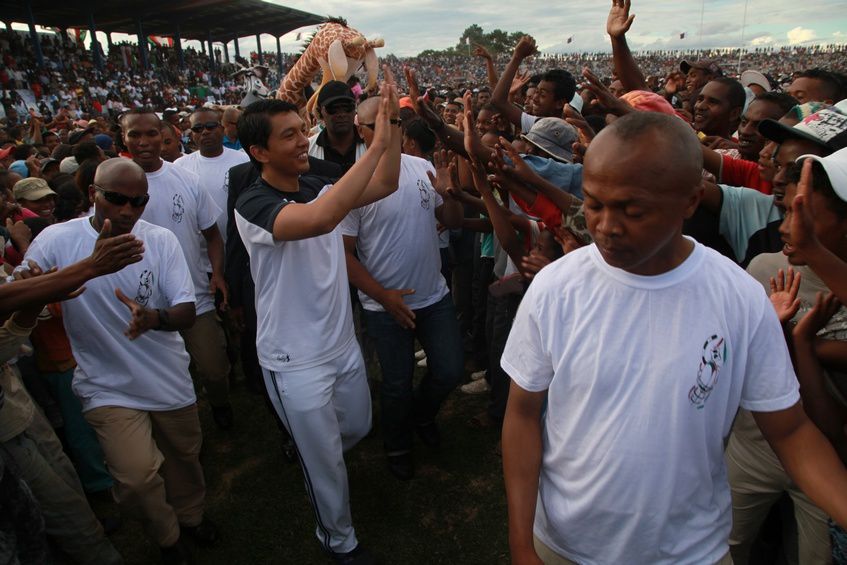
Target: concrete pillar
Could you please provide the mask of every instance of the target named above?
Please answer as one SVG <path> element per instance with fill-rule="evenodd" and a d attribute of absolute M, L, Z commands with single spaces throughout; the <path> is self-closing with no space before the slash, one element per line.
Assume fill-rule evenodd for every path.
<path fill-rule="evenodd" d="M 143 29 L 142 21 L 139 18 L 136 22 L 137 28 L 137 37 L 140 61 L 142 69 L 147 70 L 149 65 L 148 60 L 147 39 Z"/>
<path fill-rule="evenodd" d="M 281 48 L 280 37 L 276 35 L 277 58 L 278 69 L 280 74 L 284 73 L 283 72 L 283 64 Z"/>
<path fill-rule="evenodd" d="M 264 63 L 262 50 L 261 45 L 260 33 L 257 33 L 256 36 L 257 49 L 258 57 L 258 61 L 259 65 Z"/>
<path fill-rule="evenodd" d="M 178 58 L 179 68 L 184 70 L 185 66 L 184 54 L 183 52 L 181 38 L 180 26 L 177 24 L 174 36 L 174 43 L 176 50 Z"/>
<path fill-rule="evenodd" d="M 34 17 L 32 10 L 32 6 L 30 1 L 26 1 L 26 5 L 27 15 L 29 27 L 30 37 L 36 57 L 36 60 L 39 68 L 44 68 L 44 63 L 43 54 L 40 43 L 40 39 L 36 31 Z M 7 29 L 11 31 L 11 26 L 9 22 L 7 22 Z"/>
<path fill-rule="evenodd" d="M 93 11 L 89 8 L 88 15 L 89 32 L 91 36 L 91 46 L 92 56 L 96 69 L 103 69 L 103 62 L 99 42 L 96 35 L 96 29 Z"/>

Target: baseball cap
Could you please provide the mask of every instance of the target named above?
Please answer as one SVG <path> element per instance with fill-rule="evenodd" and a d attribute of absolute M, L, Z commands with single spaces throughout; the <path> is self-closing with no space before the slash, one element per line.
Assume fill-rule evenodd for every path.
<path fill-rule="evenodd" d="M 355 98 L 350 88 L 346 83 L 339 81 L 328 81 L 321 89 L 318 95 L 317 103 L 319 107 L 323 107 L 336 101 L 341 100 L 347 100 L 355 104 Z"/>
<path fill-rule="evenodd" d="M 772 89 L 770 82 L 764 74 L 755 70 L 748 70 L 741 73 L 740 80 L 741 84 L 746 87 L 753 85 L 757 85 L 764 89 L 766 92 L 770 92 Z"/>
<path fill-rule="evenodd" d="M 834 106 L 822 109 L 806 117 L 794 126 L 790 127 L 771 119 L 763 120 L 759 126 L 759 132 L 766 138 L 781 144 L 789 139 L 797 139 L 811 141 L 822 147 L 831 151 L 836 151 L 847 147 L 847 99 Z"/>
<path fill-rule="evenodd" d="M 113 148 L 113 139 L 107 134 L 97 134 L 94 138 L 95 142 L 100 149 L 107 151 Z"/>
<path fill-rule="evenodd" d="M 15 160 L 8 168 L 8 170 L 18 174 L 23 178 L 27 178 L 29 175 L 29 170 L 24 160 Z"/>
<path fill-rule="evenodd" d="M 75 173 L 79 167 L 79 165 L 75 157 L 70 156 L 64 158 L 60 163 L 60 172 L 64 173 L 71 174 Z"/>
<path fill-rule="evenodd" d="M 699 59 L 699 60 L 692 62 L 684 60 L 680 63 L 680 69 L 686 76 L 691 68 L 700 69 L 706 71 L 706 72 L 716 76 L 723 76 L 723 72 L 719 65 L 713 59 Z"/>
<path fill-rule="evenodd" d="M 4 149 L 0 149 L 0 159 L 4 159 L 8 157 L 11 153 L 15 146 L 14 145 L 10 145 Z"/>
<path fill-rule="evenodd" d="M 648 111 L 672 115 L 676 115 L 673 107 L 665 98 L 658 94 L 650 91 L 640 90 L 635 90 L 627 92 L 619 98 L 624 101 L 637 110 L 642 111 Z"/>
<path fill-rule="evenodd" d="M 16 182 L 13 188 L 13 192 L 15 200 L 22 200 L 35 201 L 50 195 L 56 196 L 56 193 L 52 190 L 44 179 L 35 177 L 29 177 Z"/>
<path fill-rule="evenodd" d="M 813 155 L 803 155 L 797 158 L 797 162 L 807 158 L 819 162 L 823 167 L 835 192 L 840 199 L 847 202 L 847 147 L 824 157 Z"/>
<path fill-rule="evenodd" d="M 536 121 L 528 133 L 520 137 L 556 160 L 567 162 L 572 162 L 572 145 L 577 139 L 577 133 L 575 128 L 560 118 L 546 117 Z"/>
<path fill-rule="evenodd" d="M 69 136 L 68 141 L 70 145 L 74 145 L 78 143 L 83 136 L 88 134 L 93 133 L 94 129 L 90 127 L 86 127 L 88 128 L 74 130 Z"/>
<path fill-rule="evenodd" d="M 45 158 L 40 161 L 41 170 L 44 171 L 45 168 L 53 164 L 59 165 L 60 161 L 56 159 L 51 158 L 47 157 L 49 158 Z"/>

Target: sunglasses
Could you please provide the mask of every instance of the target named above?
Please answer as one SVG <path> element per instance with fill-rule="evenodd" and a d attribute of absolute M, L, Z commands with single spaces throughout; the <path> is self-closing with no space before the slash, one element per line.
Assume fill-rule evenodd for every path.
<path fill-rule="evenodd" d="M 149 202 L 150 196 L 148 193 L 141 196 L 134 197 L 130 197 L 120 193 L 112 191 L 109 191 L 98 185 L 94 184 L 95 190 L 103 194 L 106 201 L 117 206 L 123 206 L 128 203 L 135 208 L 140 208 L 145 206 Z"/>
<path fill-rule="evenodd" d="M 338 104 L 330 106 L 324 107 L 325 112 L 330 115 L 334 115 L 338 113 L 352 113 L 355 109 L 355 105 L 351 103 L 349 104 Z"/>
<path fill-rule="evenodd" d="M 198 133 L 202 132 L 204 128 L 205 129 L 211 131 L 212 131 L 221 126 L 220 122 L 214 122 L 210 121 L 203 124 L 196 124 L 190 128 L 193 132 Z"/>

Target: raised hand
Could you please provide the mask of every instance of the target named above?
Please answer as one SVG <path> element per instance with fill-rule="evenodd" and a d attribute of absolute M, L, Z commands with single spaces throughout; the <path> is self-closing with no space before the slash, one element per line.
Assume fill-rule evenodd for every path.
<path fill-rule="evenodd" d="M 521 270 L 524 277 L 530 280 L 542 269 L 551 263 L 550 259 L 534 248 L 529 255 L 524 256 L 521 262 Z"/>
<path fill-rule="evenodd" d="M 612 0 L 612 5 L 607 19 L 606 32 L 613 38 L 623 37 L 629 30 L 635 18 L 634 14 L 630 15 L 631 0 Z"/>
<path fill-rule="evenodd" d="M 776 277 L 771 277 L 770 282 L 770 299 L 779 319 L 781 323 L 785 324 L 793 318 L 799 310 L 800 306 L 800 301 L 798 295 L 801 279 L 800 273 L 795 272 L 793 268 L 789 268 L 787 274 L 781 269 L 778 270 Z"/>
<path fill-rule="evenodd" d="M 385 310 L 387 312 L 392 315 L 401 327 L 408 329 L 415 329 L 415 313 L 407 306 L 403 300 L 404 296 L 415 294 L 415 289 L 385 289 L 378 300 Z"/>
<path fill-rule="evenodd" d="M 13 222 L 9 217 L 7 217 L 5 223 L 6 230 L 9 232 L 11 241 L 12 241 L 21 253 L 25 253 L 32 239 L 32 233 L 30 228 L 22 221 Z"/>
<path fill-rule="evenodd" d="M 384 83 L 380 93 L 381 98 L 377 115 L 375 120 L 374 131 L 374 137 L 371 145 L 384 150 L 389 146 L 391 136 L 390 119 L 391 109 L 390 105 L 392 96 L 393 87 Z"/>
<path fill-rule="evenodd" d="M 601 80 L 586 67 L 583 70 L 582 75 L 587 81 L 586 86 L 596 97 L 599 104 L 610 112 L 616 115 L 621 116 L 635 110 L 628 104 L 618 98 L 603 84 Z"/>
<path fill-rule="evenodd" d="M 97 277 L 119 271 L 128 265 L 141 261 L 144 251 L 143 242 L 130 233 L 111 237 L 111 221 L 107 219 L 104 221 L 92 252 L 88 259 L 91 263 Z"/>
<path fill-rule="evenodd" d="M 584 116 L 569 104 L 564 105 L 563 117 L 566 122 L 570 124 L 576 128 L 580 138 L 580 142 L 586 146 L 592 141 L 596 134 L 591 126 L 589 125 Z"/>
<path fill-rule="evenodd" d="M 509 89 L 509 94 L 514 95 L 518 93 L 529 81 L 531 77 L 530 71 L 525 71 L 522 73 L 518 72 L 513 80 Z"/>
<path fill-rule="evenodd" d="M 501 171 L 528 186 L 532 185 L 536 177 L 536 173 L 531 169 L 511 143 L 503 137 L 499 137 L 499 142 L 495 148 L 498 158 L 496 162 Z M 504 157 L 508 157 L 512 164 L 508 164 Z"/>
<path fill-rule="evenodd" d="M 451 163 L 446 150 L 434 151 L 433 158 L 433 163 L 437 172 L 434 176 L 431 171 L 426 171 L 430 181 L 436 191 L 445 200 L 454 197 L 450 168 Z"/>
<path fill-rule="evenodd" d="M 490 60 L 492 60 L 492 56 L 488 50 L 483 46 L 479 44 L 475 43 L 474 45 L 473 54 L 475 56 Z"/>
<path fill-rule="evenodd" d="M 797 185 L 797 190 L 794 200 L 790 203 L 789 220 L 791 245 L 798 251 L 807 251 L 821 245 L 814 231 L 813 212 L 811 208 L 811 189 L 813 180 L 812 159 L 807 159 L 803 162 L 800 180 Z"/>
<path fill-rule="evenodd" d="M 159 316 L 156 310 L 149 309 L 128 298 L 118 287 L 115 290 L 116 297 L 130 309 L 131 317 L 130 322 L 124 333 L 130 340 L 134 340 L 148 330 L 158 327 L 159 323 Z"/>
<path fill-rule="evenodd" d="M 412 102 L 416 114 L 425 120 L 436 132 L 443 128 L 444 124 L 443 120 L 430 106 L 421 96 L 414 69 L 408 67 L 404 67 L 404 73 L 407 83 L 409 91 L 409 96 Z"/>
<path fill-rule="evenodd" d="M 524 35 L 519 41 L 514 50 L 513 56 L 518 59 L 522 60 L 535 54 L 538 52 L 535 39 L 528 35 Z"/>

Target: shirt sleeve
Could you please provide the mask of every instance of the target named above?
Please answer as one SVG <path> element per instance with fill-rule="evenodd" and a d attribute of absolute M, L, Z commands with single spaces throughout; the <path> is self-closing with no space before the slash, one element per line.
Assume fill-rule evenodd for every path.
<path fill-rule="evenodd" d="M 742 187 L 719 185 L 723 195 L 719 221 L 719 232 L 725 238 L 732 248 L 737 260 L 742 262 L 746 256 L 749 239 L 754 234 L 765 227 L 772 221 L 779 219 L 779 212 L 773 204 L 773 197 Z"/>
<path fill-rule="evenodd" d="M 288 200 L 271 194 L 251 189 L 243 193 L 237 200 L 235 208 L 235 219 L 238 230 L 245 245 L 249 250 L 249 244 L 269 245 L 273 246 L 281 244 L 273 239 L 273 229 L 276 218 L 284 206 L 292 202 Z"/>
<path fill-rule="evenodd" d="M 720 183 L 735 186 L 751 188 L 769 195 L 771 190 L 769 183 L 765 183 L 759 172 L 757 163 L 740 159 L 735 159 L 728 155 L 722 155 L 722 165 Z"/>
<path fill-rule="evenodd" d="M 206 230 L 214 225 L 223 212 L 214 201 L 207 191 L 200 187 L 199 182 L 195 182 L 194 189 L 197 196 L 197 224 L 200 230 Z M 221 234 L 222 238 L 226 234 Z"/>
<path fill-rule="evenodd" d="M 528 133 L 538 118 L 535 116 L 530 115 L 522 111 L 521 116 L 521 133 Z"/>
<path fill-rule="evenodd" d="M 51 245 L 45 245 L 48 238 L 44 237 L 42 232 L 41 237 L 37 237 L 33 240 L 24 257 L 24 261 L 33 260 L 44 272 L 55 266 L 59 267 L 51 249 Z"/>
<path fill-rule="evenodd" d="M 345 236 L 358 237 L 361 220 L 362 211 L 365 207 L 357 208 L 352 210 L 347 214 L 339 225 L 342 235 Z"/>
<path fill-rule="evenodd" d="M 759 290 L 756 294 L 760 297 L 757 306 L 762 313 L 748 340 L 745 375 L 740 404 L 742 408 L 755 412 L 769 412 L 782 410 L 791 407 L 800 400 L 799 387 L 780 323 L 765 293 Z"/>
<path fill-rule="evenodd" d="M 507 341 L 501 360 L 501 366 L 517 385 L 530 392 L 539 392 L 548 389 L 552 380 L 554 372 L 550 356 L 543 348 L 542 332 L 538 311 L 538 286 L 536 280 L 536 284 L 531 285 L 520 304 Z"/>
<path fill-rule="evenodd" d="M 160 260 L 162 264 L 159 272 L 165 275 L 159 278 L 161 286 L 160 291 L 167 299 L 169 307 L 185 303 L 194 303 L 196 299 L 194 291 L 194 286 L 188 266 L 180 245 L 175 235 L 169 231 L 162 235 L 161 256 Z"/>

